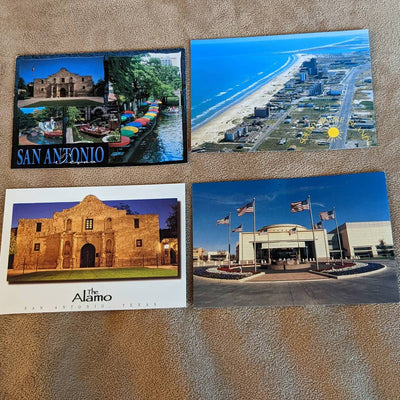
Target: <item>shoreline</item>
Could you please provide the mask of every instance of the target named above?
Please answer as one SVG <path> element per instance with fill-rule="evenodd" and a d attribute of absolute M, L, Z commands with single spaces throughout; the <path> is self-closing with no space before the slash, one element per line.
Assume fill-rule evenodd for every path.
<path fill-rule="evenodd" d="M 191 143 L 192 149 L 206 142 L 217 142 L 222 139 L 225 131 L 238 125 L 244 117 L 252 115 L 254 111 L 254 107 L 264 106 L 278 91 L 284 87 L 285 83 L 295 75 L 299 70 L 299 68 L 303 62 L 315 56 L 308 54 L 298 54 L 297 59 L 289 68 L 283 71 L 261 87 L 237 103 L 234 104 L 212 119 L 191 132 Z"/>

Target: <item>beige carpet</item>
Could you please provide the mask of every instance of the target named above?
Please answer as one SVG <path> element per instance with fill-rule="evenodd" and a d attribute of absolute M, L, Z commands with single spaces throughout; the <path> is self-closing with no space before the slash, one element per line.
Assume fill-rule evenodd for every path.
<path fill-rule="evenodd" d="M 400 104 L 400 3 L 396 0 L 302 0 L 229 0 L 221 1 L 189 0 L 125 1 L 83 0 L 57 1 L 33 0 L 2 0 L 0 4 L 0 68 L 1 172 L 0 209 L 3 210 L 5 188 L 141 184 L 147 183 L 198 182 L 215 180 L 275 178 L 386 170 L 396 249 L 400 249 L 400 139 L 399 126 Z M 189 49 L 189 39 L 262 35 L 367 28 L 370 32 L 379 148 L 322 153 L 292 153 L 288 164 L 286 153 L 232 154 L 190 154 L 188 164 L 101 169 L 10 170 L 14 72 L 16 55 L 182 47 Z M 342 307 L 330 306 L 263 308 L 244 308 L 193 310 L 191 303 L 191 282 L 189 278 L 189 307 L 182 310 L 67 313 L 0 316 L 0 399 L 7 399 L 302 399 L 400 399 L 400 306 L 395 304 Z M 188 261 L 190 257 L 191 226 L 190 189 L 188 185 L 187 228 Z"/>

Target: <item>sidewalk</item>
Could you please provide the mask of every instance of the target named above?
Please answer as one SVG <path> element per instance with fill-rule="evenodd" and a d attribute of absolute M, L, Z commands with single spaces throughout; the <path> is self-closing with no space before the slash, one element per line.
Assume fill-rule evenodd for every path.
<path fill-rule="evenodd" d="M 284 282 L 291 281 L 291 282 L 296 281 L 308 281 L 323 280 L 332 279 L 325 276 L 315 274 L 308 272 L 283 272 L 272 273 L 274 272 L 270 273 L 256 275 L 250 279 L 247 280 L 247 283 L 256 282 L 276 282 L 280 281 Z"/>

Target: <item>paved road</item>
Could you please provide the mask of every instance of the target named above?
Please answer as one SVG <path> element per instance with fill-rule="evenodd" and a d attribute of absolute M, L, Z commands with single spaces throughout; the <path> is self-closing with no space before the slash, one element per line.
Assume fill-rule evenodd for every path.
<path fill-rule="evenodd" d="M 257 140 L 253 146 L 249 151 L 250 152 L 256 152 L 261 144 L 265 141 L 266 138 L 270 136 L 270 135 L 287 116 L 291 113 L 293 109 L 297 108 L 297 104 L 302 98 L 301 99 L 297 99 L 293 101 L 293 105 L 288 108 L 284 113 L 282 113 L 278 120 L 271 126 L 264 131 Z"/>
<path fill-rule="evenodd" d="M 385 260 L 384 263 L 388 268 L 380 272 L 362 277 L 343 279 L 334 279 L 311 282 L 269 282 L 227 283 L 210 279 L 194 277 L 193 287 L 194 293 L 194 307 L 201 307 L 262 306 L 309 305 L 328 304 L 332 305 L 337 304 L 382 303 L 399 302 L 399 294 L 397 276 L 398 265 L 392 260 Z"/>
<path fill-rule="evenodd" d="M 342 83 L 345 90 L 339 115 L 339 122 L 337 126 L 340 133 L 339 137 L 334 140 L 330 141 L 330 149 L 344 149 L 345 147 L 347 137 L 348 123 L 350 117 L 353 101 L 353 97 L 355 89 L 355 83 L 358 76 L 365 71 L 370 67 L 367 65 L 357 67 L 353 68 L 349 74 L 343 79 Z"/>
<path fill-rule="evenodd" d="M 22 108 L 23 107 L 28 107 L 33 105 L 37 103 L 41 103 L 48 102 L 50 107 L 52 102 L 57 102 L 61 101 L 66 102 L 68 101 L 72 103 L 75 101 L 79 101 L 86 100 L 91 102 L 95 102 L 100 104 L 104 104 L 104 98 L 102 97 L 97 97 L 85 96 L 87 97 L 81 96 L 83 97 L 63 97 L 49 98 L 45 98 L 35 97 L 23 100 L 18 100 L 18 107 Z"/>

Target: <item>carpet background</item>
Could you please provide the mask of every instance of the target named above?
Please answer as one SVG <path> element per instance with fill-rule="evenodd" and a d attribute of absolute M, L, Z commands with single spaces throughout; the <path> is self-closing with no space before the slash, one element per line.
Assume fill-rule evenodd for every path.
<path fill-rule="evenodd" d="M 56 2 L 45 0 L 2 0 L 0 4 L 0 98 L 1 172 L 0 209 L 2 213 L 6 188 L 142 184 L 295 177 L 383 170 L 387 172 L 387 180 L 396 249 L 400 250 L 400 136 L 398 130 L 400 110 L 400 40 L 400 3 L 396 0 L 320 0 L 226 0 L 221 2 L 202 0 L 129 1 L 79 0 Z M 305 153 L 213 154 L 190 154 L 188 164 L 100 169 L 10 170 L 14 72 L 16 55 L 184 47 L 189 51 L 189 39 L 263 35 L 353 29 L 370 29 L 371 50 L 379 147 L 371 149 Z M 264 308 L 241 308 L 194 310 L 192 306 L 191 282 L 188 278 L 188 309 L 12 315 L 0 317 L 0 399 L 345 399 L 400 399 L 400 348 L 399 305 L 321 306 Z M 190 189 L 188 185 L 187 220 L 188 272 L 191 273 L 191 212 Z M 190 59 L 186 66 L 190 77 Z"/>

